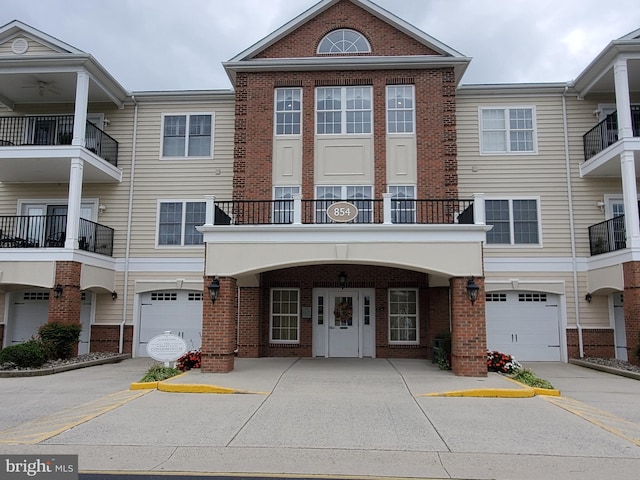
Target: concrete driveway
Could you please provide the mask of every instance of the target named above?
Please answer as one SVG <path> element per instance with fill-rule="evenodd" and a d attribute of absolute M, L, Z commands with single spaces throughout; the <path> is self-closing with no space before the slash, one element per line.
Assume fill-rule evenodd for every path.
<path fill-rule="evenodd" d="M 3 394 L 0 406 L 0 453 L 78 454 L 81 471 L 130 471 L 355 475 L 431 478 L 566 479 L 635 478 L 640 470 L 640 420 L 637 412 L 628 412 L 640 392 L 640 382 L 561 363 L 528 365 L 563 391 L 563 397 L 503 398 L 466 398 L 424 397 L 424 393 L 465 388 L 510 386 L 510 382 L 494 373 L 485 379 L 459 378 L 422 360 L 351 359 L 268 359 L 237 360 L 236 370 L 229 374 L 206 374 L 191 371 L 182 381 L 215 383 L 263 393 L 238 395 L 187 394 L 156 391 L 128 391 L 127 386 L 141 377 L 150 361 L 139 359 L 39 378 L 0 379 Z M 62 428 L 52 428 L 56 418 L 62 418 Z M 54 434 L 36 436 L 48 429 Z"/>

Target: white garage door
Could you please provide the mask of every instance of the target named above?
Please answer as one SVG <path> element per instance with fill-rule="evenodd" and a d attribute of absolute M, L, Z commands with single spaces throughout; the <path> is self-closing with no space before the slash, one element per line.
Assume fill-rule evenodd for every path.
<path fill-rule="evenodd" d="M 557 361 L 561 360 L 559 321 L 558 296 L 552 294 L 529 292 L 500 292 L 486 294 L 487 348 L 512 355 L 519 361 Z"/>
<path fill-rule="evenodd" d="M 145 293 L 141 295 L 141 300 L 139 338 L 137 356 L 147 356 L 146 345 L 151 338 L 168 330 L 184 339 L 188 350 L 201 348 L 202 314 L 202 291 L 171 290 Z"/>

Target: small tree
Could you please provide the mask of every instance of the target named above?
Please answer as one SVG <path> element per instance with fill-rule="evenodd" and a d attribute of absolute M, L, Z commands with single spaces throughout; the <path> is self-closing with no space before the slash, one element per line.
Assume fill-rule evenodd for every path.
<path fill-rule="evenodd" d="M 38 334 L 43 345 L 43 349 L 48 358 L 53 359 L 65 359 L 70 357 L 76 344 L 78 343 L 80 334 L 82 328 L 79 324 L 56 322 L 49 322 L 39 327 Z"/>

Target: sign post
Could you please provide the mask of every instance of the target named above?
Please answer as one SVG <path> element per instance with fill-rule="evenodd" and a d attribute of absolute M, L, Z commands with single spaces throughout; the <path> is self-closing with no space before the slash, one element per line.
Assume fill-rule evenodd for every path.
<path fill-rule="evenodd" d="M 187 348 L 185 341 L 179 336 L 171 334 L 171 331 L 165 331 L 165 332 L 150 339 L 146 346 L 147 354 L 155 360 L 157 361 L 164 362 L 164 367 L 170 367 L 170 362 L 174 362 L 182 356 L 186 352 Z"/>

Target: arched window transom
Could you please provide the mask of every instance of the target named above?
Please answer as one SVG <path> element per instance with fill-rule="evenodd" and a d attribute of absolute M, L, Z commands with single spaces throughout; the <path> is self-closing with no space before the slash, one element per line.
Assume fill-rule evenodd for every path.
<path fill-rule="evenodd" d="M 339 29 L 331 32 L 322 39 L 318 47 L 318 54 L 344 54 L 371 53 L 371 48 L 369 43 L 363 35 L 356 31 L 348 29 Z"/>

